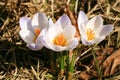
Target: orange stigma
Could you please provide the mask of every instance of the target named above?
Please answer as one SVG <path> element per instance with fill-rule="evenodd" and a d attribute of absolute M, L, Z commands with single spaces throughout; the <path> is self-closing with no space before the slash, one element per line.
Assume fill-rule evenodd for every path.
<path fill-rule="evenodd" d="M 35 29 L 35 34 L 38 36 L 40 33 L 40 29 L 38 28 Z"/>
<path fill-rule="evenodd" d="M 63 34 L 59 34 L 61 35 L 56 36 L 53 41 L 53 42 L 55 45 L 64 46 L 66 45 L 66 40 Z"/>
<path fill-rule="evenodd" d="M 93 29 L 89 28 L 88 28 L 86 32 L 87 38 L 88 41 L 94 39 L 95 37 L 95 33 Z"/>

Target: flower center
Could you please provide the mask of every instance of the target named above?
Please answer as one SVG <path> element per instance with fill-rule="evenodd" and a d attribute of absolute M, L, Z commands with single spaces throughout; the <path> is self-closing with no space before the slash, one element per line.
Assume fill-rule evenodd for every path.
<path fill-rule="evenodd" d="M 95 38 L 95 33 L 93 29 L 89 28 L 88 28 L 86 32 L 87 36 L 87 40 L 91 40 Z"/>
<path fill-rule="evenodd" d="M 35 34 L 38 36 L 40 33 L 40 29 L 38 28 L 35 29 Z"/>
<path fill-rule="evenodd" d="M 66 40 L 63 34 L 59 34 L 61 35 L 56 36 L 53 41 L 53 42 L 55 45 L 64 46 L 66 45 Z"/>

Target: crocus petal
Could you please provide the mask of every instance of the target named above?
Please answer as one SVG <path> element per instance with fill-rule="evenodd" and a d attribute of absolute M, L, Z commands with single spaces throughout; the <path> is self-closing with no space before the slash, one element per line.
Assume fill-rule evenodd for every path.
<path fill-rule="evenodd" d="M 88 21 L 88 19 L 86 15 L 83 11 L 80 11 L 78 17 L 78 26 L 82 25 L 80 24 L 85 22 Z"/>
<path fill-rule="evenodd" d="M 81 38 L 82 44 L 87 45 L 91 45 L 91 43 L 89 43 L 86 39 L 81 36 Z"/>
<path fill-rule="evenodd" d="M 30 44 L 35 42 L 32 41 L 34 41 L 35 37 L 35 36 L 31 31 L 27 30 L 20 30 L 19 35 L 20 33 L 20 36 L 25 42 Z"/>
<path fill-rule="evenodd" d="M 52 19 L 50 17 L 49 21 L 49 25 L 50 27 L 53 23 L 54 24 Z"/>
<path fill-rule="evenodd" d="M 67 50 L 65 51 L 73 50 L 78 44 L 78 40 L 79 39 L 75 38 L 70 42 L 69 43 L 69 44 L 65 46 L 60 46 L 52 44 L 49 45 L 48 48 L 53 50 L 54 51 L 62 51 Z"/>
<path fill-rule="evenodd" d="M 27 47 L 32 50 L 36 51 L 42 49 L 43 45 L 35 44 L 27 44 Z"/>
<path fill-rule="evenodd" d="M 49 37 L 47 36 L 49 36 L 47 30 L 47 28 L 46 28 L 41 31 L 41 35 L 40 38 L 42 43 L 46 48 L 50 49 L 50 44 L 52 44 L 50 41 Z"/>
<path fill-rule="evenodd" d="M 48 19 L 45 14 L 44 14 L 40 12 L 38 13 L 37 13 L 34 15 L 31 23 L 32 23 L 32 26 L 34 30 L 37 28 L 43 29 L 44 27 L 48 27 L 49 26 L 49 22 Z"/>
<path fill-rule="evenodd" d="M 80 26 L 78 26 L 80 33 L 81 36 L 86 39 L 87 37 L 86 32 L 85 34 L 86 23 L 88 22 L 84 22 L 83 24 L 82 22 Z"/>
<path fill-rule="evenodd" d="M 54 51 L 62 51 L 66 49 L 66 47 L 59 46 L 51 44 L 49 47 L 49 49 L 52 49 Z"/>
<path fill-rule="evenodd" d="M 93 45 L 93 44 L 101 42 L 105 37 L 106 36 L 99 36 L 99 37 L 93 40 L 87 42 L 91 45 Z"/>
<path fill-rule="evenodd" d="M 60 34 L 63 30 L 61 26 L 56 24 L 54 24 L 50 26 L 48 30 L 48 35 L 50 36 L 48 36 L 50 40 L 53 40 L 53 38 Z"/>
<path fill-rule="evenodd" d="M 89 20 L 86 26 L 88 28 L 90 28 L 95 29 L 96 33 L 100 33 L 99 32 L 103 27 L 103 20 L 102 19 L 99 15 L 94 17 L 90 20 Z"/>
<path fill-rule="evenodd" d="M 78 40 L 79 39 L 75 38 L 73 40 L 69 42 L 68 47 L 67 45 L 66 50 L 73 50 L 75 47 L 76 49 L 76 47 L 78 44 Z"/>
<path fill-rule="evenodd" d="M 78 44 L 78 40 L 79 39 L 75 38 L 70 42 L 69 43 L 67 46 L 60 46 L 52 44 L 46 43 L 48 44 L 44 43 L 47 45 L 47 48 L 52 49 L 54 51 L 59 51 L 68 50 L 66 51 L 74 49 Z"/>
<path fill-rule="evenodd" d="M 57 20 L 56 24 L 60 25 L 61 27 L 62 25 L 62 28 L 66 27 L 66 26 L 71 24 L 71 22 L 68 16 L 64 14 L 65 15 L 63 15 Z"/>
<path fill-rule="evenodd" d="M 23 29 L 27 29 L 31 30 L 31 26 L 30 19 L 26 17 L 21 17 L 19 21 L 20 25 L 20 27 L 23 31 Z"/>
<path fill-rule="evenodd" d="M 78 40 L 79 39 L 75 38 L 71 41 L 70 41 L 68 45 L 63 47 L 64 46 L 60 46 L 54 45 L 52 43 L 51 48 L 52 50 L 56 51 L 60 51 L 67 50 L 65 51 L 73 50 L 75 47 L 76 49 L 76 47 L 78 44 Z"/>
<path fill-rule="evenodd" d="M 31 49 L 32 50 L 36 50 L 34 51 L 39 50 L 43 48 L 43 45 L 41 41 L 41 33 L 37 38 L 35 42 L 36 43 L 31 44 L 27 44 L 27 47 Z"/>
<path fill-rule="evenodd" d="M 99 36 L 107 36 L 111 31 L 112 33 L 113 28 L 114 29 L 113 25 L 104 25 L 103 29 L 101 30 Z"/>
<path fill-rule="evenodd" d="M 36 44 L 38 44 L 42 45 L 41 40 L 41 36 L 43 35 L 39 34 L 36 40 Z"/>
<path fill-rule="evenodd" d="M 97 43 L 101 42 L 105 37 L 106 36 L 103 36 L 99 37 L 93 40 L 87 41 L 86 39 L 82 38 L 81 39 L 81 40 L 84 45 L 88 45 L 89 46 L 94 44 Z"/>
<path fill-rule="evenodd" d="M 63 33 L 64 37 L 68 40 L 66 41 L 70 41 L 74 38 L 76 30 L 74 26 L 70 25 L 72 26 L 66 26 L 63 31 Z M 66 35 L 66 33 L 67 33 L 67 34 Z"/>
<path fill-rule="evenodd" d="M 80 32 L 81 36 L 84 36 L 82 37 L 86 38 L 86 34 L 85 32 L 86 26 L 87 21 L 88 23 L 88 19 L 86 15 L 83 11 L 80 11 L 78 17 L 78 28 Z"/>

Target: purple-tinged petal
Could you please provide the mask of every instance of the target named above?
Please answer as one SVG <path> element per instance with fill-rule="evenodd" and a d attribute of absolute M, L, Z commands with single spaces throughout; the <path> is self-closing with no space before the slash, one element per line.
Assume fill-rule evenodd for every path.
<path fill-rule="evenodd" d="M 89 41 L 89 44 L 90 42 L 93 46 L 93 44 L 101 42 L 105 37 L 106 36 L 99 36 L 99 37 L 93 40 Z"/>
<path fill-rule="evenodd" d="M 85 31 L 86 25 L 87 22 L 83 22 L 85 23 L 81 23 L 81 24 L 78 28 L 80 32 L 80 35 L 85 39 L 87 39 L 87 36 Z"/>
<path fill-rule="evenodd" d="M 67 39 L 67 41 L 72 41 L 70 40 L 74 39 L 75 34 L 76 30 L 74 26 L 70 25 L 72 26 L 66 26 L 63 31 L 63 36 L 64 34 L 65 39 Z M 68 33 L 70 34 L 65 34 Z"/>
<path fill-rule="evenodd" d="M 106 36 L 111 32 L 112 32 L 114 28 L 113 25 L 104 25 L 103 29 L 100 31 L 99 36 Z"/>
<path fill-rule="evenodd" d="M 48 36 L 47 28 L 46 28 L 42 30 L 41 33 L 40 39 L 42 43 L 46 48 L 51 49 L 50 46 L 50 44 L 52 44 L 50 41 L 49 37 Z"/>
<path fill-rule="evenodd" d="M 50 27 L 53 23 L 54 24 L 52 19 L 50 17 L 49 21 L 49 25 Z"/>
<path fill-rule="evenodd" d="M 27 44 L 27 47 L 32 50 L 36 51 L 42 49 L 43 47 L 43 45 L 35 44 Z"/>
<path fill-rule="evenodd" d="M 68 16 L 64 14 L 65 15 L 63 15 L 59 18 L 55 24 L 62 26 L 62 28 L 66 27 L 67 25 L 71 25 L 71 22 Z"/>
<path fill-rule="evenodd" d="M 78 26 L 82 25 L 80 24 L 85 22 L 88 21 L 88 19 L 86 15 L 83 11 L 80 11 L 78 15 Z"/>
<path fill-rule="evenodd" d="M 82 44 L 87 45 L 91 45 L 86 39 L 81 36 L 81 38 Z"/>
<path fill-rule="evenodd" d="M 68 50 L 66 51 L 73 50 L 75 47 L 76 49 L 76 47 L 78 44 L 78 40 L 79 39 L 75 38 L 71 41 L 70 41 L 68 45 L 64 46 L 60 46 L 52 44 L 47 44 L 47 46 L 48 48 L 53 50 L 54 51 L 61 51 Z"/>
<path fill-rule="evenodd" d="M 88 28 L 90 28 L 95 29 L 96 33 L 100 33 L 99 32 L 103 27 L 103 21 L 101 17 L 102 16 L 97 15 L 99 16 L 96 16 L 89 20 L 86 26 Z"/>
<path fill-rule="evenodd" d="M 27 29 L 31 31 L 32 28 L 31 27 L 30 19 L 27 17 L 21 17 L 19 21 L 20 27 L 22 30 L 25 29 Z"/>
<path fill-rule="evenodd" d="M 35 36 L 31 31 L 27 30 L 20 30 L 19 35 L 20 33 L 20 37 L 24 40 L 22 41 L 26 41 L 24 42 L 31 44 L 29 43 L 34 43 Z"/>
<path fill-rule="evenodd" d="M 48 36 L 50 40 L 53 40 L 53 38 L 60 34 L 62 31 L 63 30 L 61 26 L 56 24 L 54 24 L 50 26 L 48 30 Z"/>
<path fill-rule="evenodd" d="M 78 39 L 77 38 L 73 38 L 75 39 L 71 40 L 65 50 L 73 50 L 75 47 L 76 49 L 76 47 L 78 44 Z"/>
<path fill-rule="evenodd" d="M 36 28 L 40 28 L 41 30 L 46 27 L 49 27 L 49 23 L 48 19 L 45 14 L 44 14 L 40 12 L 38 13 L 37 13 L 34 15 L 31 23 L 32 23 L 32 27 L 34 31 Z"/>

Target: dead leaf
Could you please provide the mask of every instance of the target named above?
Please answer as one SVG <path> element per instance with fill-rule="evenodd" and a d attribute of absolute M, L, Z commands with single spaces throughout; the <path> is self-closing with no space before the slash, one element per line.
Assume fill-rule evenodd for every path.
<path fill-rule="evenodd" d="M 90 76 L 85 72 L 81 72 L 79 75 L 79 79 L 82 80 L 89 80 L 90 78 Z"/>
<path fill-rule="evenodd" d="M 109 76 L 113 74 L 120 69 L 118 68 L 120 65 L 120 49 L 116 51 L 103 62 L 103 63 L 104 76 Z"/>
<path fill-rule="evenodd" d="M 107 54 L 108 55 L 112 55 L 110 54 L 114 51 L 113 48 L 109 47 L 107 48 L 103 48 L 97 51 L 96 54 L 98 55 L 105 56 Z"/>
<path fill-rule="evenodd" d="M 117 67 L 119 67 L 120 63 L 120 56 L 119 56 L 114 60 L 113 64 L 114 64 L 111 69 L 110 75 L 111 75 L 117 71 Z"/>

